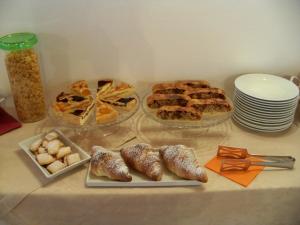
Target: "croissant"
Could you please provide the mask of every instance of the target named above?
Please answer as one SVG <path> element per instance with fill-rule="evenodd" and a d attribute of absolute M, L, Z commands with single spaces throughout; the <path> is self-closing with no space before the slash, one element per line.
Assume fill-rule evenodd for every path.
<path fill-rule="evenodd" d="M 132 176 L 129 174 L 129 170 L 124 161 L 119 155 L 111 151 L 107 150 L 102 147 L 98 146 L 94 146 L 92 151 L 91 166 L 91 171 L 94 175 L 99 176 L 105 176 L 109 178 L 109 179 L 123 181 L 128 182 L 132 180 Z"/>
<path fill-rule="evenodd" d="M 144 174 L 153 180 L 157 181 L 161 180 L 163 171 L 160 162 L 159 154 L 156 152 L 151 151 L 151 146 L 147 144 L 140 143 L 132 146 L 121 149 L 121 155 L 127 164 L 131 167 Z"/>
<path fill-rule="evenodd" d="M 206 173 L 203 168 L 202 169 L 199 165 L 192 149 L 187 147 L 183 145 L 175 145 L 173 146 L 162 146 L 159 151 L 167 168 L 178 176 L 183 178 L 193 180 L 197 180 L 206 183 L 208 179 Z"/>

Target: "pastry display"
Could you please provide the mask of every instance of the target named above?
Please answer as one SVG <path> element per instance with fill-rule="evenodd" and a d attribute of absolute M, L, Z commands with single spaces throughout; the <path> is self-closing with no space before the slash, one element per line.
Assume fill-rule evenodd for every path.
<path fill-rule="evenodd" d="M 53 131 L 46 134 L 43 138 L 39 138 L 30 145 L 30 150 L 35 156 L 36 161 L 42 166 L 43 166 L 52 174 L 62 169 L 75 163 L 80 161 L 80 154 L 72 152 L 71 146 L 65 146 L 63 142 L 59 138 L 59 134 Z"/>
<path fill-rule="evenodd" d="M 179 184 L 187 184 L 197 185 L 201 182 L 205 183 L 208 179 L 205 171 L 199 164 L 192 148 L 189 148 L 183 145 L 172 145 L 156 147 L 152 147 L 150 144 L 142 143 L 138 143 L 133 145 L 124 147 L 119 150 L 115 149 L 111 150 L 98 146 L 94 146 L 92 149 L 92 157 L 90 163 L 89 172 L 87 178 L 87 186 L 109 186 L 154 186 L 176 186 Z M 115 181 L 126 181 L 129 183 L 124 183 L 114 182 Z M 101 177 L 106 177 L 114 181 L 110 181 Z"/>
<path fill-rule="evenodd" d="M 62 92 L 56 96 L 55 101 L 52 106 L 52 111 L 55 119 L 60 120 L 66 124 L 77 125 L 81 126 L 86 124 L 90 125 L 95 124 L 103 124 L 115 122 L 119 120 L 123 120 L 129 117 L 130 112 L 135 112 L 134 109 L 137 109 L 138 100 L 134 92 L 134 87 L 124 82 L 117 82 L 111 79 L 103 79 L 97 81 L 97 91 L 94 99 L 92 95 L 87 81 L 83 80 L 76 81 L 69 86 L 69 90 Z M 93 120 L 88 118 L 94 117 Z"/>
<path fill-rule="evenodd" d="M 121 181 L 128 182 L 132 180 L 132 176 L 129 174 L 129 170 L 124 161 L 118 154 L 103 148 L 99 146 L 94 146 L 92 151 L 91 166 L 91 172 L 96 176 L 104 176 L 109 178 L 109 179 Z"/>
<path fill-rule="evenodd" d="M 202 80 L 180 80 L 175 82 L 159 83 L 152 86 L 152 94 L 148 95 L 143 102 L 148 106 L 144 107 L 146 112 L 149 111 L 153 115 L 162 120 L 195 121 L 204 119 L 206 115 L 223 114 L 232 111 L 232 107 L 226 97 L 224 90 L 211 86 L 208 81 Z"/>
<path fill-rule="evenodd" d="M 152 149 L 151 145 L 145 144 L 141 143 L 143 144 L 138 144 L 121 149 L 121 155 L 124 160 L 129 167 L 134 169 L 144 174 L 150 178 L 151 179 L 157 181 L 161 180 L 163 171 L 162 170 L 162 169 L 158 152 L 156 152 L 152 151 Z"/>
<path fill-rule="evenodd" d="M 162 146 L 159 151 L 162 158 L 167 168 L 178 176 L 186 179 L 197 180 L 206 183 L 208 180 L 206 173 L 203 168 L 201 168 L 197 161 L 197 160 L 193 151 L 194 150 L 183 145 L 172 145 L 170 146 Z"/>

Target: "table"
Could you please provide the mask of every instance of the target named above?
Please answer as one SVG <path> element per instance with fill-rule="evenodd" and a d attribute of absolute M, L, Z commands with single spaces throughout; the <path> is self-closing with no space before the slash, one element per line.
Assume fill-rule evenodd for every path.
<path fill-rule="evenodd" d="M 13 225 L 19 224 L 26 225 L 57 225 L 70 224 L 75 225 L 92 224 L 103 224 L 108 225 L 127 224 L 180 225 L 184 224 L 191 225 L 207 224 L 250 225 L 296 225 L 300 224 L 300 152 L 299 148 L 300 140 L 300 114 L 298 110 L 293 126 L 286 132 L 268 135 L 249 131 L 239 127 L 233 122 L 229 120 L 224 123 L 208 129 L 173 131 L 169 132 L 155 122 L 151 121 L 141 112 L 118 128 L 116 133 L 105 137 L 93 132 L 86 133 L 80 137 L 72 132 L 68 134 L 71 139 L 87 150 L 94 144 L 98 144 L 108 147 L 115 147 L 136 136 L 129 144 L 147 141 L 154 145 L 182 142 L 196 148 L 196 153 L 201 164 L 207 162 L 216 152 L 218 144 L 246 147 L 253 153 L 262 154 L 285 155 L 292 155 L 297 159 L 294 170 L 264 170 L 247 189 L 208 170 L 209 182 L 198 187 L 152 188 L 87 188 L 84 183 L 87 167 L 81 167 L 51 182 L 46 181 L 26 155 L 21 152 L 17 143 L 22 140 L 51 128 L 51 123 L 46 119 L 36 123 L 26 124 L 21 128 L 6 134 L 0 137 L 0 213 L 2 222 Z M 132 131 L 128 132 L 129 126 L 133 126 Z"/>

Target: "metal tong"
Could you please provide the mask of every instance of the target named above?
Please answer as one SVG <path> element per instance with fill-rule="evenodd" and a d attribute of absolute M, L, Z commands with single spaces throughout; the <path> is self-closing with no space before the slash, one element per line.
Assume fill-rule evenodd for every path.
<path fill-rule="evenodd" d="M 263 155 L 249 154 L 247 150 L 248 149 L 223 146 L 219 146 L 217 154 L 218 157 L 222 157 L 223 158 L 221 164 L 221 171 L 237 171 L 235 170 L 242 171 L 247 171 L 249 167 L 255 165 L 260 166 L 275 167 L 282 168 L 293 169 L 294 165 L 296 159 L 294 157 L 290 156 L 271 156 Z M 247 157 L 256 157 L 262 160 L 264 161 L 252 161 Z"/>

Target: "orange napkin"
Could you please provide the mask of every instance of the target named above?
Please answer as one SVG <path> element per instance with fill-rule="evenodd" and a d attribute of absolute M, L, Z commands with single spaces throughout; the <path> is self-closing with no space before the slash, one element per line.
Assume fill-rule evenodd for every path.
<path fill-rule="evenodd" d="M 250 166 L 248 170 L 246 171 L 232 171 L 220 172 L 221 164 L 221 158 L 216 156 L 208 162 L 206 163 L 205 167 L 219 174 L 220 175 L 225 177 L 245 187 L 247 187 L 255 178 L 264 168 L 264 166 Z M 259 159 L 254 157 L 250 157 L 246 159 L 250 159 L 252 161 L 259 161 Z"/>

